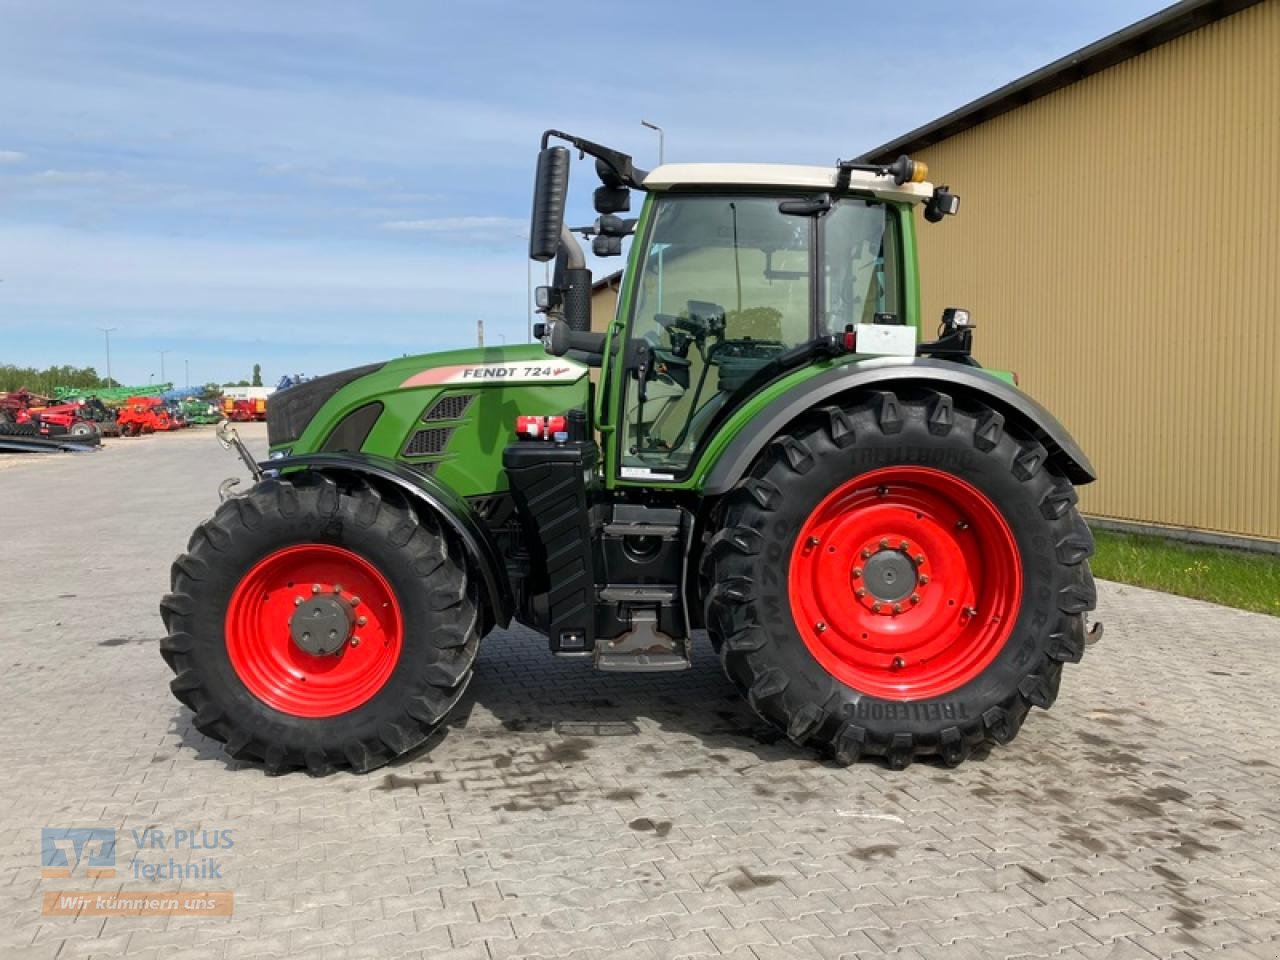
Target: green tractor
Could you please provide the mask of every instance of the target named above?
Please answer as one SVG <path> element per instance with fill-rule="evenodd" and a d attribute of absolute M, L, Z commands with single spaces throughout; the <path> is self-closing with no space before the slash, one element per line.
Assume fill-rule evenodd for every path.
<path fill-rule="evenodd" d="M 1064 663 L 1077 661 L 1100 630 L 1085 623 L 1095 604 L 1091 535 L 1076 508 L 1076 487 L 1095 480 L 1092 466 L 1061 425 L 1004 374 L 983 370 L 972 357 L 973 327 L 965 310 L 946 310 L 935 340 L 922 340 L 914 209 L 931 223 L 957 211 L 959 199 L 906 156 L 889 165 L 668 164 L 643 172 L 624 154 L 559 131 L 545 133 L 537 163 L 529 256 L 555 265 L 554 282 L 538 291 L 541 344 L 460 350 L 344 370 L 281 391 L 267 409 L 270 460 L 258 464 L 226 429 L 257 481 L 196 528 L 161 606 L 174 694 L 193 711 L 196 728 L 270 771 L 370 770 L 421 745 L 464 695 L 482 637 L 516 621 L 547 637 L 552 655 L 582 659 L 599 670 L 643 673 L 687 669 L 696 632 L 702 629 L 751 708 L 790 737 L 844 763 L 875 757 L 897 770 L 920 757 L 951 764 L 1016 735 L 1031 707 L 1052 705 Z M 575 232 L 588 236 L 597 256 L 620 255 L 624 237 L 634 234 L 616 316 L 602 332 L 590 330 L 592 278 Z M 596 159 L 595 225 L 574 230 L 564 224 L 572 149 Z M 638 219 L 626 218 L 634 191 L 645 194 Z"/>

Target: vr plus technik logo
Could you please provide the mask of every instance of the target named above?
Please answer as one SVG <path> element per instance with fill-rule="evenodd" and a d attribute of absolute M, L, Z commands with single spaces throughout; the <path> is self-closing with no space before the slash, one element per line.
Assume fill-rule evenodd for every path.
<path fill-rule="evenodd" d="M 116 876 L 116 831 L 111 828 L 41 828 L 41 865 L 43 878 L 68 879 L 73 877 L 96 878 L 108 878 Z"/>

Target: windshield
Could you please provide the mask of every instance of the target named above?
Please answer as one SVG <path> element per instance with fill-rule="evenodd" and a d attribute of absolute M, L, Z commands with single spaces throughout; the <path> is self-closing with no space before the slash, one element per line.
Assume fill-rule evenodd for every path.
<path fill-rule="evenodd" d="M 640 264 L 629 335 L 646 341 L 653 351 L 653 372 L 643 391 L 634 376 L 628 381 L 622 456 L 623 477 L 645 478 L 650 472 L 684 474 L 706 429 L 718 412 L 741 401 L 743 384 L 778 355 L 821 334 L 839 333 L 850 323 L 871 322 L 877 313 L 898 313 L 897 245 L 889 233 L 894 220 L 883 205 L 858 199 L 842 200 L 821 217 L 783 214 L 777 197 L 675 196 L 658 197 Z M 815 240 L 821 251 L 821 270 L 815 270 Z"/>

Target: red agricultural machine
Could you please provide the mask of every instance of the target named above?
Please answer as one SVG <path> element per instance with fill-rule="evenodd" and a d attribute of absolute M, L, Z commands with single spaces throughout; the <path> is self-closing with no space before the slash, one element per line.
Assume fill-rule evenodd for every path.
<path fill-rule="evenodd" d="M 96 407 L 86 402 L 56 402 L 50 398 L 23 389 L 0 395 L 0 423 L 19 425 L 31 425 L 40 436 L 51 437 L 94 438 L 104 433 L 99 423 L 115 422 L 108 411 L 98 400 Z"/>
<path fill-rule="evenodd" d="M 226 419 L 236 422 L 265 421 L 267 417 L 266 412 L 266 399 L 259 397 L 240 397 L 224 396 L 221 401 L 221 407 L 223 415 Z"/>
<path fill-rule="evenodd" d="M 135 436 L 174 429 L 174 422 L 170 415 L 170 411 L 164 400 L 158 397 L 135 396 L 128 399 L 118 412 L 117 418 L 122 436 Z"/>

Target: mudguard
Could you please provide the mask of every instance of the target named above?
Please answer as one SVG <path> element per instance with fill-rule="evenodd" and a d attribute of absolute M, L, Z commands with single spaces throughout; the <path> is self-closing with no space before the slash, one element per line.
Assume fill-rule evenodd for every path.
<path fill-rule="evenodd" d="M 1087 457 L 1056 418 L 1032 398 L 1011 385 L 974 368 L 946 361 L 916 358 L 881 358 L 837 366 L 800 384 L 759 411 L 750 422 L 750 429 L 743 429 L 729 442 L 703 483 L 702 493 L 709 496 L 726 493 L 744 475 L 761 451 L 785 425 L 825 401 L 848 392 L 869 389 L 889 389 L 906 384 L 923 385 L 944 393 L 974 396 L 1027 429 L 1047 449 L 1051 463 L 1059 467 L 1074 484 L 1081 485 L 1095 481 L 1097 475 Z"/>
<path fill-rule="evenodd" d="M 259 464 L 265 474 L 299 469 L 308 469 L 332 473 L 340 472 L 356 474 L 393 484 L 438 515 L 460 538 L 483 581 L 495 624 L 503 628 L 509 624 L 514 606 L 510 585 L 501 555 L 488 530 L 466 501 L 445 485 L 407 464 L 376 455 L 359 452 L 341 452 L 300 455 L 263 461 Z"/>

